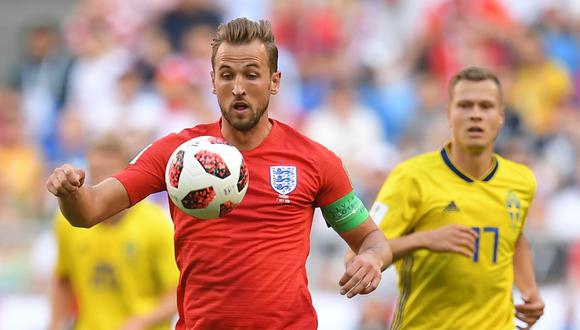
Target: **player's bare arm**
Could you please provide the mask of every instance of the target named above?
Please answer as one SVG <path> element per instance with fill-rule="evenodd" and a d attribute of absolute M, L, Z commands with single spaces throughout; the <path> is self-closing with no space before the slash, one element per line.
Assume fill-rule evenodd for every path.
<path fill-rule="evenodd" d="M 51 301 L 51 320 L 48 329 L 53 330 L 63 329 L 72 315 L 73 305 L 73 293 L 72 286 L 69 279 L 56 276 L 52 280 L 52 288 L 50 297 Z"/>
<path fill-rule="evenodd" d="M 157 307 L 149 313 L 131 318 L 119 329 L 122 330 L 131 330 L 146 329 L 152 327 L 172 318 L 177 313 L 176 298 L 176 291 L 172 290 L 163 297 Z"/>
<path fill-rule="evenodd" d="M 60 208 L 63 214 L 72 225 L 78 227 L 90 227 L 129 207 L 130 203 L 128 195 L 123 185 L 116 179 L 112 178 L 108 178 L 96 185 L 92 186 L 88 186 L 84 185 L 85 173 L 82 169 L 76 168 L 68 164 L 66 164 L 61 167 L 56 168 L 47 180 L 46 186 L 49 191 L 58 198 Z"/>
<path fill-rule="evenodd" d="M 451 252 L 460 254 L 469 258 L 473 257 L 475 242 L 477 238 L 477 234 L 469 227 L 460 225 L 449 225 L 430 231 L 418 232 L 395 239 L 389 240 L 393 254 L 393 258 L 395 261 L 419 249 L 425 249 L 436 252 Z"/>
<path fill-rule="evenodd" d="M 522 296 L 523 303 L 515 306 L 515 313 L 516 317 L 527 324 L 528 328 L 534 325 L 543 314 L 544 308 L 544 303 L 540 295 L 533 269 L 532 255 L 527 240 L 523 232 L 516 243 L 513 260 L 514 264 L 514 278 L 515 284 Z"/>
<path fill-rule="evenodd" d="M 420 249 L 426 249 L 436 252 L 452 252 L 460 254 L 469 258 L 473 257 L 475 242 L 477 238 L 477 234 L 469 227 L 458 225 L 449 225 L 435 230 L 422 232 L 418 232 L 400 237 L 395 239 L 388 239 L 392 252 L 394 262 L 413 252 Z M 353 251 L 348 251 L 345 257 L 345 265 L 354 257 Z"/>
<path fill-rule="evenodd" d="M 381 272 L 389 266 L 392 262 L 392 253 L 389 244 L 384 236 L 369 216 L 362 224 L 351 230 L 340 234 L 352 250 L 358 252 L 349 262 L 345 264 L 345 272 L 338 283 L 341 285 L 341 294 L 346 295 L 349 299 L 359 294 L 367 294 L 375 290 L 379 285 L 381 278 Z"/>

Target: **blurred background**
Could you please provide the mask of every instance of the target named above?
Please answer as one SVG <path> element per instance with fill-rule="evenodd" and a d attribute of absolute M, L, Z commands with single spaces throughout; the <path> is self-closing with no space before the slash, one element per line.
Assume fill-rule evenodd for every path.
<path fill-rule="evenodd" d="M 580 2 L 572 0 L 432 0 L 247 0 L 1 0 L 0 11 L 0 329 L 45 329 L 49 319 L 48 290 L 55 254 L 52 230 L 56 201 L 45 190 L 44 181 L 53 168 L 65 162 L 84 167 L 86 146 L 95 138 L 113 130 L 122 134 L 135 153 L 162 135 L 219 118 L 219 109 L 210 88 L 210 42 L 218 23 L 240 16 L 271 19 L 280 53 L 282 92 L 271 100 L 270 115 L 293 125 L 342 156 L 359 194 L 369 208 L 383 180 L 397 163 L 421 152 L 439 149 L 449 137 L 444 110 L 449 76 L 467 65 L 482 65 L 497 72 L 504 85 L 508 108 L 507 121 L 496 146 L 499 154 L 530 166 L 538 178 L 538 190 L 525 228 L 533 249 L 536 273 L 546 305 L 546 313 L 536 329 L 580 329 L 580 45 Z M 346 247 L 334 232 L 326 228 L 322 219 L 314 221 L 311 256 L 308 265 L 314 302 L 320 319 L 320 329 L 387 329 L 397 299 L 396 276 L 391 268 L 385 274 L 378 293 L 349 300 L 339 295 L 337 282 L 343 270 L 342 257 Z"/>

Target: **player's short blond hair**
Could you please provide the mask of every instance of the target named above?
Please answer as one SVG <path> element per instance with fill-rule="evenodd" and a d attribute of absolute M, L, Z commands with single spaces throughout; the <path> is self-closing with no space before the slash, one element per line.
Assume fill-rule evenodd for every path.
<path fill-rule="evenodd" d="M 107 133 L 94 139 L 89 145 L 87 149 L 88 153 L 96 152 L 119 156 L 128 163 L 131 159 L 130 151 L 127 144 L 125 140 L 121 138 L 118 134 L 111 133 Z"/>
<path fill-rule="evenodd" d="M 215 56 L 220 45 L 224 42 L 231 44 L 242 44 L 249 43 L 257 39 L 261 41 L 265 46 L 269 61 L 270 72 L 276 72 L 278 69 L 278 50 L 275 41 L 274 36 L 270 22 L 266 20 L 253 21 L 246 18 L 238 18 L 220 25 L 217 30 L 216 34 L 212 41 L 212 53 L 211 62 L 213 67 L 215 63 Z"/>
<path fill-rule="evenodd" d="M 449 84 L 448 93 L 449 100 L 451 101 L 453 97 L 453 92 L 455 87 L 459 82 L 463 80 L 477 82 L 481 81 L 490 80 L 495 83 L 498 89 L 499 97 L 500 102 L 503 103 L 503 97 L 502 86 L 500 81 L 496 74 L 489 70 L 489 69 L 473 66 L 463 69 L 452 77 Z"/>

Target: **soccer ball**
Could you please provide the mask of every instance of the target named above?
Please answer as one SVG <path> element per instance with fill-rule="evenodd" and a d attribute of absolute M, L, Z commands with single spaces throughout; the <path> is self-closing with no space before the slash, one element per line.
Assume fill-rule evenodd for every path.
<path fill-rule="evenodd" d="M 242 200 L 248 188 L 249 175 L 243 157 L 236 147 L 219 138 L 208 136 L 200 136 L 187 141 L 175 149 L 168 162 L 166 170 L 165 177 L 168 195 L 174 204 L 184 212 L 196 218 L 211 219 L 222 217 L 233 210 Z"/>

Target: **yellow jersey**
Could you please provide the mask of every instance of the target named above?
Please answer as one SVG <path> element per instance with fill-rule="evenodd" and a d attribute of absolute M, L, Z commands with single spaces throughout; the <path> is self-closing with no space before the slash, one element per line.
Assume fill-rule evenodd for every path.
<path fill-rule="evenodd" d="M 492 168 L 481 178 L 472 178 L 451 161 L 447 147 L 438 152 L 427 153 L 407 160 L 394 169 L 382 187 L 371 210 L 371 214 L 388 239 L 392 239 L 415 232 L 428 231 L 452 224 L 459 224 L 471 227 L 478 234 L 473 259 L 454 253 L 440 253 L 419 249 L 397 261 L 396 266 L 399 277 L 400 297 L 391 329 L 486 329 L 514 329 L 514 308 L 512 299 L 513 279 L 513 256 L 516 243 L 522 231 L 528 209 L 532 201 L 536 184 L 535 177 L 530 168 L 495 155 Z"/>
<path fill-rule="evenodd" d="M 62 214 L 58 214 L 55 223 L 58 248 L 56 275 L 70 280 L 78 306 L 78 317 L 75 324 L 75 330 L 104 330 L 117 329 L 130 317 L 150 312 L 160 303 L 160 299 L 177 286 L 179 274 L 174 258 L 173 235 L 172 225 L 160 207 L 148 201 L 144 201 L 127 210 L 125 215 L 115 224 L 101 223 L 90 229 L 76 228 L 70 225 Z M 153 329 L 170 329 L 170 321 Z"/>

